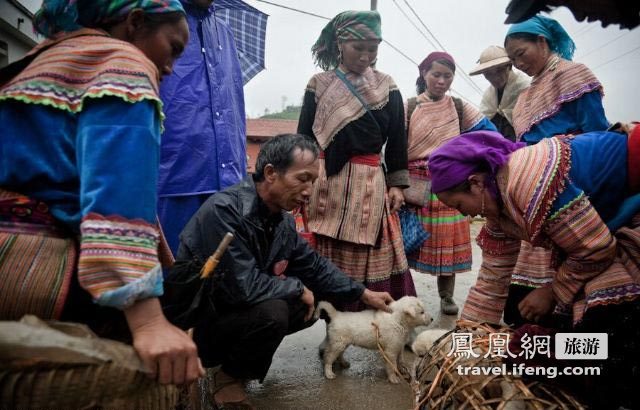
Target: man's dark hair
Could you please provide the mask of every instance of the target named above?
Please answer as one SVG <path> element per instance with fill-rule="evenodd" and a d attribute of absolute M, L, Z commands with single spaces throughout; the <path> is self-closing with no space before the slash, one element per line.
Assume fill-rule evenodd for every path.
<path fill-rule="evenodd" d="M 256 161 L 254 180 L 259 182 L 264 180 L 264 168 L 270 163 L 278 172 L 285 173 L 294 161 L 293 154 L 296 149 L 310 151 L 316 159 L 319 155 L 319 148 L 315 140 L 307 136 L 300 134 L 281 134 L 276 136 L 264 144 L 261 148 Z"/>

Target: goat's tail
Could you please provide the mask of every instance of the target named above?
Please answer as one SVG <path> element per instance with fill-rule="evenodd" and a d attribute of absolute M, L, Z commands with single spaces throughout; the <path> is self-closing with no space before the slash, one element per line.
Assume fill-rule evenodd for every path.
<path fill-rule="evenodd" d="M 314 316 L 315 320 L 320 318 L 321 311 L 324 310 L 330 318 L 333 318 L 337 312 L 337 311 L 333 306 L 332 304 L 326 301 L 323 301 L 319 302 L 315 311 Z"/>

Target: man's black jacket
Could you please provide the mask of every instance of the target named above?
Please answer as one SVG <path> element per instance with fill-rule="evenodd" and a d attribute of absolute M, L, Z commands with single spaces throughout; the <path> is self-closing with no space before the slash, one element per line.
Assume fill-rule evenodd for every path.
<path fill-rule="evenodd" d="M 349 278 L 329 261 L 315 252 L 296 231 L 293 217 L 285 211 L 272 215 L 257 194 L 254 182 L 250 176 L 239 183 L 210 197 L 192 218 L 180 235 L 180 245 L 174 270 L 170 273 L 165 284 L 169 293 L 177 270 L 184 280 L 186 274 L 194 280 L 199 274 L 199 269 L 214 251 L 226 233 L 231 232 L 235 236 L 213 274 L 213 291 L 207 290 L 217 309 L 252 305 L 268 299 L 295 299 L 300 297 L 305 285 L 319 298 L 327 296 L 334 299 L 353 301 L 359 298 L 365 290 L 363 285 Z M 186 273 L 185 266 L 189 267 Z"/>

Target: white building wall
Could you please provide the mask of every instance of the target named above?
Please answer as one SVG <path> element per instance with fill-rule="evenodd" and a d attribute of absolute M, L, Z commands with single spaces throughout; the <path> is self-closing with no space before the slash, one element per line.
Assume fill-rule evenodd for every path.
<path fill-rule="evenodd" d="M 39 42 L 44 38 L 34 32 L 32 21 L 34 6 L 34 1 L 0 0 L 0 67 L 10 63 L 20 58 L 34 46 Z"/>

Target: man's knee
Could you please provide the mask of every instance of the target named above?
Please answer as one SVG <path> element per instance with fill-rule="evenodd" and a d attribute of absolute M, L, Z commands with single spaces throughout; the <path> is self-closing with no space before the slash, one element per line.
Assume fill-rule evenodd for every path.
<path fill-rule="evenodd" d="M 254 307 L 254 311 L 251 316 L 254 323 L 253 329 L 261 328 L 275 336 L 282 336 L 286 335 L 289 327 L 289 306 L 286 301 L 278 299 L 272 299 L 260 303 Z"/>

